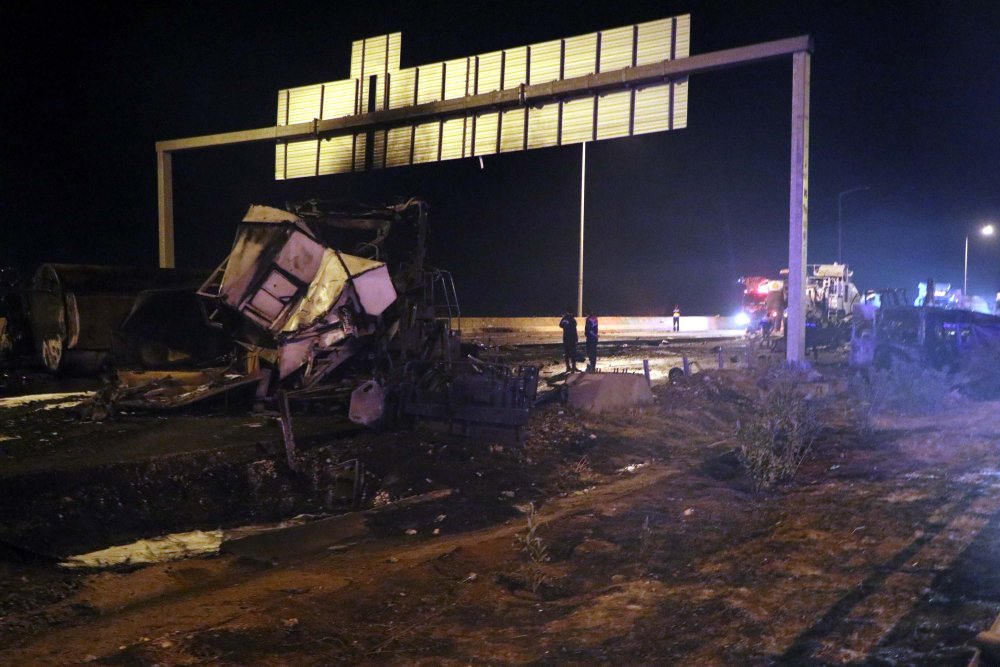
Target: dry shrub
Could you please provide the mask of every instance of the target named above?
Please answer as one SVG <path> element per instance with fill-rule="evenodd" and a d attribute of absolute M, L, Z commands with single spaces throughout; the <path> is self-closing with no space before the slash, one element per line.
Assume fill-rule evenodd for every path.
<path fill-rule="evenodd" d="M 850 387 L 862 420 L 871 423 L 878 414 L 885 410 L 914 414 L 936 412 L 942 408 L 944 400 L 952 388 L 952 381 L 946 372 L 936 370 L 918 363 L 895 359 L 889 368 L 883 369 L 872 367 L 866 373 L 855 377 Z"/>
<path fill-rule="evenodd" d="M 737 423 L 736 439 L 738 443 L 737 455 L 751 483 L 754 494 L 793 477 L 808 455 L 820 429 L 817 403 L 807 400 L 794 387 L 794 377 L 784 377 L 778 379 L 773 388 L 757 406 L 749 417 Z"/>
<path fill-rule="evenodd" d="M 1000 397 L 1000 350 L 996 347 L 988 347 L 984 346 L 970 352 L 968 357 L 963 364 L 964 368 L 958 379 L 962 393 L 975 399 L 982 400 L 994 400 Z"/>

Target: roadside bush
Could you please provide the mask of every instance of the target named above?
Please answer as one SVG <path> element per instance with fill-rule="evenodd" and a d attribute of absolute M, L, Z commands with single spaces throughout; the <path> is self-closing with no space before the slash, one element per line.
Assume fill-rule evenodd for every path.
<path fill-rule="evenodd" d="M 983 347 L 973 351 L 965 361 L 963 370 L 958 376 L 959 388 L 963 394 L 979 400 L 991 400 L 1000 398 L 1000 349 Z"/>
<path fill-rule="evenodd" d="M 751 416 L 737 423 L 736 438 L 738 444 L 737 455 L 750 481 L 755 494 L 793 477 L 809 453 L 821 426 L 816 403 L 806 400 L 791 381 L 780 381 L 756 407 Z"/>
<path fill-rule="evenodd" d="M 854 413 L 860 431 L 869 434 L 874 430 L 875 418 L 885 410 L 911 414 L 932 413 L 942 409 L 945 398 L 952 389 L 952 381 L 946 372 L 935 370 L 917 363 L 895 360 L 888 369 L 871 368 L 865 373 L 856 375 L 848 386 L 855 402 Z"/>

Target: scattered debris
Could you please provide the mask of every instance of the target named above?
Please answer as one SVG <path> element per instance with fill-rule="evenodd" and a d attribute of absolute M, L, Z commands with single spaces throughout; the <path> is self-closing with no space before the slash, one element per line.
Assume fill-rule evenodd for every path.
<path fill-rule="evenodd" d="M 84 568 L 102 568 L 125 565 L 145 564 L 185 558 L 217 552 L 222 542 L 223 534 L 222 530 L 208 531 L 200 530 L 140 540 L 131 544 L 112 547 L 71 557 L 60 563 L 61 567 L 73 569 Z"/>

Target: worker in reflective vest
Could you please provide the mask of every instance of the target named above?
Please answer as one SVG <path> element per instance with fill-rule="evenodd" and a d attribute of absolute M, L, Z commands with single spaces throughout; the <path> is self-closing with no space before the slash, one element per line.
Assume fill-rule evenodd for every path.
<path fill-rule="evenodd" d="M 673 332 L 679 332 L 680 318 L 681 311 L 679 305 L 675 305 L 673 312 Z"/>
<path fill-rule="evenodd" d="M 589 362 L 587 369 L 588 372 L 596 372 L 596 367 L 598 332 L 598 319 L 596 315 L 593 311 L 588 311 L 588 315 L 585 322 L 585 341 L 587 354 Z"/>

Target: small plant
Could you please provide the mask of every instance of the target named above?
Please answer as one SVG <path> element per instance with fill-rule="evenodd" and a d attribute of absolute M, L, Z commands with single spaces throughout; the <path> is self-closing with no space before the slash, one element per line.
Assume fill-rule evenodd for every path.
<path fill-rule="evenodd" d="M 596 476 L 587 456 L 585 455 L 569 467 L 569 472 L 580 480 L 585 481 L 591 480 Z"/>
<path fill-rule="evenodd" d="M 537 593 L 542 586 L 547 583 L 549 578 L 544 569 L 544 565 L 549 559 L 547 546 L 544 541 L 538 534 L 541 523 L 535 504 L 530 503 L 526 515 L 527 529 L 525 533 L 518 534 L 517 539 L 523 551 L 528 555 L 529 563 L 523 571 L 527 586 L 533 593 Z"/>
<path fill-rule="evenodd" d="M 815 404 L 805 399 L 790 382 L 780 382 L 770 391 L 765 400 L 758 404 L 749 418 L 737 423 L 736 438 L 739 444 L 737 455 L 750 480 L 754 494 L 793 477 L 809 453 L 821 426 Z"/>

